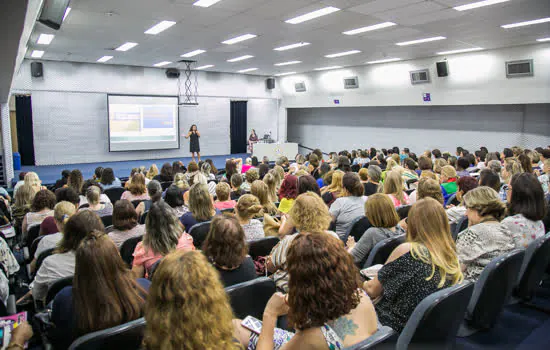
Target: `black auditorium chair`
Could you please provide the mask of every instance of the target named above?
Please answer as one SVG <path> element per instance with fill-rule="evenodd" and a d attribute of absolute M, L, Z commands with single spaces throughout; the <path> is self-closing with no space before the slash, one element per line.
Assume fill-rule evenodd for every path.
<path fill-rule="evenodd" d="M 148 211 L 147 211 L 143 213 L 139 219 L 139 224 L 143 225 L 143 223 L 144 225 L 148 214 Z"/>
<path fill-rule="evenodd" d="M 403 206 L 399 206 L 396 210 L 401 220 L 402 220 L 408 217 L 408 214 L 412 206 L 413 205 L 405 205 Z"/>
<path fill-rule="evenodd" d="M 455 230 L 456 231 L 452 232 L 455 241 L 458 236 L 458 234 L 468 228 L 468 218 L 469 217 L 465 216 L 458 220 Z"/>
<path fill-rule="evenodd" d="M 537 290 L 540 286 L 545 274 L 546 269 L 550 263 L 550 232 L 544 236 L 537 239 L 529 245 L 525 252 L 525 255 L 520 272 L 518 283 L 513 293 L 514 298 L 518 299 L 524 305 L 547 312 L 548 310 L 541 308 L 534 304 L 529 303 L 535 296 Z"/>
<path fill-rule="evenodd" d="M 455 344 L 456 336 L 474 289 L 474 284 L 470 282 L 466 282 L 438 291 L 426 297 L 418 304 L 408 320 L 397 340 L 396 350 L 419 349 L 453 349 Z"/>
<path fill-rule="evenodd" d="M 162 261 L 162 258 L 157 261 L 150 267 L 148 275 L 148 279 L 152 281 L 154 274 L 156 271 L 158 267 Z"/>
<path fill-rule="evenodd" d="M 165 191 L 171 186 L 173 182 L 172 181 L 168 181 L 166 182 L 162 182 L 161 185 L 163 191 Z"/>
<path fill-rule="evenodd" d="M 69 276 L 71 277 L 67 277 L 56 280 L 48 289 L 48 291 L 46 299 L 46 305 L 49 304 L 62 289 L 69 286 L 72 286 L 73 282 L 73 276 Z"/>
<path fill-rule="evenodd" d="M 35 239 L 36 239 L 39 237 L 40 229 L 40 225 L 33 225 L 28 229 L 27 236 L 27 245 L 31 246 Z"/>
<path fill-rule="evenodd" d="M 42 264 L 45 259 L 53 254 L 55 248 L 51 248 L 51 249 L 44 250 L 37 258 L 35 269 L 35 273 L 38 271 Z"/>
<path fill-rule="evenodd" d="M 34 257 L 36 251 L 38 247 L 39 243 L 45 236 L 39 236 L 33 240 L 31 246 L 30 244 L 29 252 L 30 260 L 32 261 Z"/>
<path fill-rule="evenodd" d="M 228 208 L 226 209 L 222 209 L 221 212 L 223 214 L 233 214 L 235 212 L 234 208 Z"/>
<path fill-rule="evenodd" d="M 133 254 L 137 244 L 143 240 L 143 236 L 137 236 L 139 237 L 134 237 L 126 240 L 122 244 L 120 248 L 120 254 L 123 260 L 128 266 L 130 268 L 132 267 L 133 259 Z"/>
<path fill-rule="evenodd" d="M 133 204 L 134 208 L 138 208 L 137 207 L 140 203 L 144 201 L 145 200 L 135 200 L 131 202 Z"/>
<path fill-rule="evenodd" d="M 278 237 L 266 237 L 260 239 L 248 242 L 249 250 L 249 254 L 254 260 L 258 257 L 264 257 L 270 255 L 271 251 L 280 241 Z"/>
<path fill-rule="evenodd" d="M 276 291 L 276 287 L 274 281 L 271 279 L 266 277 L 262 277 L 253 280 L 241 283 L 225 288 L 230 300 L 233 311 L 236 318 L 243 319 L 249 315 L 261 320 L 268 301 Z"/>
<path fill-rule="evenodd" d="M 125 190 L 123 187 L 114 187 L 106 190 L 104 192 L 110 200 L 113 205 L 120 199 Z"/>
<path fill-rule="evenodd" d="M 361 216 L 353 220 L 348 230 L 345 235 L 346 239 L 350 236 L 354 237 L 356 243 L 357 242 L 358 242 L 362 236 L 371 226 L 370 222 L 366 216 Z"/>
<path fill-rule="evenodd" d="M 115 230 L 114 226 L 112 225 L 108 226 L 105 227 L 105 232 L 106 234 L 110 233 Z"/>
<path fill-rule="evenodd" d="M 103 223 L 104 226 L 107 227 L 112 225 L 112 215 L 107 215 L 105 216 L 101 216 L 100 218 Z"/>
<path fill-rule="evenodd" d="M 211 220 L 206 222 L 204 222 L 198 223 L 192 226 L 189 233 L 192 237 L 194 246 L 198 249 L 201 249 L 202 247 L 203 242 L 205 241 L 207 236 L 210 229 Z"/>
<path fill-rule="evenodd" d="M 91 333 L 83 336 L 75 340 L 71 345 L 69 350 L 95 350 L 99 349 L 104 350 L 128 350 L 141 349 L 146 323 L 144 317 L 112 328 Z"/>
<path fill-rule="evenodd" d="M 517 283 L 518 277 L 526 251 L 519 249 L 507 253 L 492 260 L 485 268 L 479 277 L 475 285 L 472 297 L 469 303 L 464 320 L 458 333 L 458 337 L 467 337 L 481 330 L 489 330 L 494 326 L 504 307 L 508 302 L 512 292 Z"/>
<path fill-rule="evenodd" d="M 391 237 L 383 240 L 377 243 L 371 250 L 363 267 L 364 268 L 379 264 L 384 264 L 387 260 L 395 248 L 396 248 L 401 244 L 405 242 L 405 235 L 398 235 L 400 236 Z"/>

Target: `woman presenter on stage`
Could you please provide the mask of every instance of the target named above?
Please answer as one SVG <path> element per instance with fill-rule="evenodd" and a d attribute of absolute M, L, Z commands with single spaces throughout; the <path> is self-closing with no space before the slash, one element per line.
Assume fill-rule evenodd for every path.
<path fill-rule="evenodd" d="M 184 138 L 190 138 L 190 151 L 192 154 L 192 158 L 194 162 L 195 160 L 195 153 L 197 153 L 198 158 L 198 162 L 200 162 L 200 147 L 199 142 L 200 134 L 197 129 L 197 125 L 193 124 L 190 129 L 186 137 Z"/>

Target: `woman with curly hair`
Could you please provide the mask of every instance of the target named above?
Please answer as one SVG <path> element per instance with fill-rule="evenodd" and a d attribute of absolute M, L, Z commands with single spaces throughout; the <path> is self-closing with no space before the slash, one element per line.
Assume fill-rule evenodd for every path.
<path fill-rule="evenodd" d="M 54 193 L 46 189 L 44 189 L 37 192 L 34 196 L 31 207 L 31 211 L 26 214 L 22 222 L 22 229 L 23 235 L 26 239 L 28 231 L 31 227 L 36 225 L 40 225 L 45 218 L 49 216 L 53 216 L 53 210 L 56 203 L 56 198 Z"/>
<path fill-rule="evenodd" d="M 239 325 L 239 321 L 234 321 L 237 337 L 243 346 L 253 349 L 343 349 L 359 342 L 375 333 L 377 329 L 377 318 L 372 302 L 359 287 L 358 270 L 355 266 L 352 258 L 346 251 L 338 239 L 322 233 L 308 233 L 301 235 L 295 239 L 289 249 L 287 262 L 290 278 L 288 295 L 277 293 L 272 296 L 263 312 L 263 326 L 260 334 L 252 333 Z M 290 325 L 297 330 L 296 334 L 275 328 L 278 316 L 288 314 Z"/>
<path fill-rule="evenodd" d="M 145 350 L 191 350 L 200 349 L 211 350 L 224 349 L 233 350 L 241 349 L 240 344 L 234 343 L 232 321 L 233 313 L 227 296 L 216 271 L 201 252 L 187 252 L 177 251 L 165 257 L 159 265 L 153 277 L 149 292 L 145 309 L 145 317 L 147 324 L 144 335 L 143 346 Z"/>
<path fill-rule="evenodd" d="M 332 219 L 327 207 L 319 196 L 311 191 L 298 196 L 294 205 L 288 214 L 283 216 L 279 230 L 279 235 L 282 239 L 272 250 L 266 264 L 269 271 L 273 273 L 273 277 L 278 289 L 286 292 L 288 289 L 288 273 L 286 269 L 287 252 L 293 240 L 298 236 L 300 232 L 324 232 L 338 238 L 335 232 L 328 231 Z M 299 231 L 293 234 L 294 230 Z"/>

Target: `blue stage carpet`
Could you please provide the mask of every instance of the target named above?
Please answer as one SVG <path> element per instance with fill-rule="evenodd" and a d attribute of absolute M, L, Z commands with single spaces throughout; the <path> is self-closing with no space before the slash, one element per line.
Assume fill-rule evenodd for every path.
<path fill-rule="evenodd" d="M 180 160 L 186 165 L 193 159 L 190 157 L 183 157 L 181 158 L 172 158 L 148 160 L 141 160 L 99 163 L 68 164 L 62 165 L 38 166 L 23 166 L 22 170 L 14 172 L 17 180 L 18 174 L 22 171 L 26 172 L 33 171 L 37 173 L 44 184 L 51 184 L 56 182 L 61 176 L 62 170 L 66 169 L 70 170 L 75 169 L 80 169 L 85 179 L 91 178 L 96 167 L 100 166 L 113 168 L 114 172 L 117 177 L 129 177 L 132 168 L 143 166 L 148 167 L 155 163 L 160 170 L 163 163 L 167 162 L 171 163 Z M 215 166 L 220 169 L 225 168 L 226 159 L 231 158 L 242 158 L 243 160 L 250 155 L 244 154 L 235 154 L 231 155 L 211 156 L 202 156 L 201 160 L 212 159 Z"/>

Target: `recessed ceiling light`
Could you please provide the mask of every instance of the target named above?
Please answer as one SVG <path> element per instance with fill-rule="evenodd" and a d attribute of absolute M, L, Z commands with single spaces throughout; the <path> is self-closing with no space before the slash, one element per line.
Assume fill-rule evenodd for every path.
<path fill-rule="evenodd" d="M 397 25 L 395 24 L 397 23 L 389 22 L 385 22 L 378 24 L 359 28 L 343 32 L 343 34 L 348 35 L 354 35 L 359 34 L 365 32 L 372 31 L 380 29 L 389 27 Z"/>
<path fill-rule="evenodd" d="M 314 70 L 318 71 L 329 70 L 342 68 L 342 66 L 329 66 L 327 67 L 315 68 Z"/>
<path fill-rule="evenodd" d="M 434 37 L 428 38 L 415 40 L 411 41 L 396 43 L 396 45 L 400 46 L 404 46 L 417 44 L 422 43 L 446 39 L 446 37 L 440 36 L 436 36 L 438 37 Z"/>
<path fill-rule="evenodd" d="M 302 62 L 303 61 L 287 61 L 289 62 L 285 62 L 273 64 L 276 66 L 282 66 L 298 64 Z"/>
<path fill-rule="evenodd" d="M 166 20 L 160 22 L 143 33 L 153 35 L 155 35 L 171 27 L 177 23 L 173 21 L 166 21 Z"/>
<path fill-rule="evenodd" d="M 71 10 L 71 7 L 67 7 L 62 20 L 63 22 L 69 14 Z"/>
<path fill-rule="evenodd" d="M 114 57 L 112 56 L 104 56 L 100 58 L 96 61 L 102 63 L 103 63 L 108 61 L 112 59 Z"/>
<path fill-rule="evenodd" d="M 246 34 L 230 39 L 226 40 L 221 43 L 225 44 L 230 45 L 247 40 L 257 37 L 257 35 L 253 34 Z"/>
<path fill-rule="evenodd" d="M 172 63 L 171 61 L 164 61 L 157 63 L 152 66 L 156 67 L 160 67 L 165 66 Z"/>
<path fill-rule="evenodd" d="M 477 51 L 483 50 L 483 48 L 468 48 L 466 49 L 453 50 L 449 51 L 439 52 L 435 53 L 438 55 L 444 55 L 461 53 Z"/>
<path fill-rule="evenodd" d="M 402 60 L 399 58 L 387 58 L 389 59 L 385 59 L 372 61 L 367 62 L 367 64 L 372 64 L 385 63 L 398 61 Z"/>
<path fill-rule="evenodd" d="M 288 72 L 284 73 L 280 73 L 274 75 L 276 76 L 284 76 L 289 75 L 296 74 L 296 72 Z"/>
<path fill-rule="evenodd" d="M 248 59 L 255 57 L 251 55 L 245 55 L 243 56 L 242 56 L 234 58 L 227 60 L 227 62 L 236 62 Z"/>
<path fill-rule="evenodd" d="M 273 49 L 276 51 L 284 51 L 288 50 L 305 46 L 310 45 L 310 43 L 304 42 L 300 42 L 302 43 L 297 43 L 284 46 L 276 48 Z"/>
<path fill-rule="evenodd" d="M 204 7 L 206 8 L 211 6 L 222 0 L 199 0 L 192 4 L 195 6 Z"/>
<path fill-rule="evenodd" d="M 542 42 L 550 41 L 550 37 L 545 38 L 538 39 L 535 41 Z"/>
<path fill-rule="evenodd" d="M 244 73 L 258 70 L 258 68 L 249 68 L 247 69 L 239 70 L 238 73 Z"/>
<path fill-rule="evenodd" d="M 203 65 L 205 66 L 200 66 L 195 68 L 195 70 L 200 70 L 214 67 L 214 65 Z"/>
<path fill-rule="evenodd" d="M 199 49 L 183 54 L 180 56 L 183 57 L 187 58 L 195 56 L 203 53 L 207 51 L 206 50 Z"/>
<path fill-rule="evenodd" d="M 340 11 L 340 9 L 335 7 L 329 6 L 309 13 L 284 21 L 287 23 L 293 24 L 297 24 L 310 20 L 323 16 L 330 14 L 334 12 Z"/>
<path fill-rule="evenodd" d="M 359 50 L 351 50 L 349 51 L 348 51 L 337 53 L 325 55 L 325 57 L 330 58 L 334 58 L 351 55 L 356 54 L 362 52 Z"/>
<path fill-rule="evenodd" d="M 33 50 L 32 54 L 31 52 L 31 57 L 36 58 L 41 58 L 44 54 L 45 52 L 41 50 Z"/>
<path fill-rule="evenodd" d="M 546 18 L 545 18 L 534 20 L 523 22 L 516 23 L 504 25 L 500 26 L 505 29 L 518 27 L 531 25 L 543 23 L 550 22 L 550 17 Z"/>
<path fill-rule="evenodd" d="M 40 35 L 37 41 L 37 44 L 45 45 L 49 45 L 54 38 L 56 36 L 52 34 L 40 34 Z"/>
<path fill-rule="evenodd" d="M 483 0 L 485 1 L 481 1 L 468 4 L 455 7 L 453 8 L 458 11 L 463 11 L 477 8 L 492 5 L 509 1 L 510 0 Z"/>
<path fill-rule="evenodd" d="M 127 51 L 138 45 L 137 43 L 129 42 L 128 42 L 124 44 L 115 49 L 115 50 L 120 51 Z"/>

